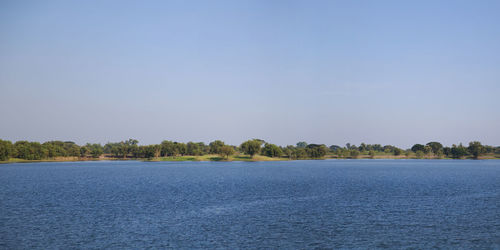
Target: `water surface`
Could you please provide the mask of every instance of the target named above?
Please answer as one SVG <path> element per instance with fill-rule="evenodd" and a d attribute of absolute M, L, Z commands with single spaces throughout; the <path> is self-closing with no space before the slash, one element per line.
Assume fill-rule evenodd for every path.
<path fill-rule="evenodd" d="M 0 165 L 0 249 L 92 248 L 311 248 L 479 248 L 500 248 L 500 161 L 444 160 L 326 160 L 320 161 L 262 162 L 137 162 L 133 161 L 10 164 Z"/>

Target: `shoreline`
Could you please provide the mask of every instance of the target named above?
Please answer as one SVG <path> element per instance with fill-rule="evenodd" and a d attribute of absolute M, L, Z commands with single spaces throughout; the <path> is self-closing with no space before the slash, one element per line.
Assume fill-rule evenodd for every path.
<path fill-rule="evenodd" d="M 500 160 L 499 156 L 483 156 L 478 159 L 470 158 L 455 159 L 453 158 L 430 158 L 402 157 L 388 156 L 384 155 L 373 157 L 375 158 L 361 156 L 356 158 L 343 158 L 334 157 L 312 158 L 291 159 L 280 157 L 270 157 L 257 155 L 252 158 L 248 156 L 242 155 L 233 156 L 228 159 L 225 159 L 219 156 L 213 155 L 205 155 L 201 156 L 189 156 L 167 157 L 163 157 L 151 159 L 137 158 L 126 158 L 128 159 L 107 157 L 93 158 L 70 157 L 36 160 L 28 160 L 13 158 L 6 161 L 0 161 L 0 164 L 31 163 L 60 162 L 75 162 L 98 161 L 132 161 L 155 162 L 257 162 L 280 161 L 291 161 L 314 160 Z"/>

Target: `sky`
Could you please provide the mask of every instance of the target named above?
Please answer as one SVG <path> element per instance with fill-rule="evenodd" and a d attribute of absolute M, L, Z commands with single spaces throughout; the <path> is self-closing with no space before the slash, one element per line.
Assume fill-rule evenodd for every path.
<path fill-rule="evenodd" d="M 10 140 L 48 141 L 53 140 L 106 143 L 135 138 L 142 144 L 159 143 L 163 140 L 209 142 L 218 139 L 237 146 L 246 139 L 258 138 L 280 145 L 294 144 L 299 141 L 336 145 L 368 143 L 388 144 L 408 148 L 414 144 L 435 141 L 448 145 L 478 140 L 487 145 L 500 145 L 500 1 L 267 1 L 7 1 L 0 1 L 0 138 Z"/>

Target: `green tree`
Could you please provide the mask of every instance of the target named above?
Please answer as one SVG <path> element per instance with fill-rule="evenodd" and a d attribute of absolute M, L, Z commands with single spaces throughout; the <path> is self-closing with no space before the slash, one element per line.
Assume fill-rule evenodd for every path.
<path fill-rule="evenodd" d="M 449 147 L 444 147 L 442 151 L 444 152 L 442 153 L 448 157 L 452 156 L 451 155 L 451 148 Z"/>
<path fill-rule="evenodd" d="M 468 150 L 471 155 L 472 153 L 472 155 L 474 159 L 478 159 L 480 155 L 482 155 L 485 151 L 485 149 L 483 145 L 478 141 L 472 141 L 474 142 L 470 142 L 469 145 Z"/>
<path fill-rule="evenodd" d="M 375 158 L 375 151 L 374 150 L 370 150 L 369 153 L 370 158 L 373 159 Z"/>
<path fill-rule="evenodd" d="M 202 149 L 201 149 L 199 144 L 197 143 L 192 142 L 188 142 L 187 145 L 187 150 L 186 154 L 189 155 L 202 155 Z"/>
<path fill-rule="evenodd" d="M 442 152 L 444 152 L 443 149 L 439 149 L 436 154 L 436 156 L 439 160 L 440 159 L 442 158 L 444 153 Z"/>
<path fill-rule="evenodd" d="M 56 157 L 60 157 L 67 156 L 66 150 L 62 141 L 50 141 L 42 144 L 42 146 L 47 152 L 47 157 L 52 158 Z"/>
<path fill-rule="evenodd" d="M 117 157 L 123 156 L 123 148 L 121 144 L 122 143 L 107 143 L 104 148 L 105 148 L 105 152 L 114 155 L 112 156 L 119 158 Z M 88 152 L 88 147 L 87 150 Z"/>
<path fill-rule="evenodd" d="M 226 159 L 226 160 L 230 158 L 228 157 L 232 155 L 235 153 L 234 146 L 224 145 L 220 148 L 219 152 L 219 156 L 220 155 Z"/>
<path fill-rule="evenodd" d="M 430 154 L 432 152 L 432 148 L 428 145 L 426 145 L 425 147 L 424 145 L 424 150 L 423 150 L 426 155 Z"/>
<path fill-rule="evenodd" d="M 12 157 L 13 151 L 13 145 L 11 141 L 5 140 L 1 140 L 0 138 L 0 161 L 5 161 Z"/>
<path fill-rule="evenodd" d="M 102 148 L 101 144 L 93 144 L 87 143 L 86 146 L 88 150 L 88 153 L 94 158 L 99 158 L 103 153 L 103 146 Z"/>
<path fill-rule="evenodd" d="M 261 145 L 261 141 L 255 140 L 249 140 L 242 143 L 240 147 L 243 153 L 250 155 L 253 158 L 254 155 L 260 153 Z"/>
<path fill-rule="evenodd" d="M 295 159 L 301 159 L 306 158 L 308 157 L 308 153 L 305 148 L 295 148 Z"/>
<path fill-rule="evenodd" d="M 467 155 L 467 149 L 460 143 L 457 147 L 454 143 L 452 146 L 451 150 L 451 154 L 453 158 L 459 159 Z"/>
<path fill-rule="evenodd" d="M 394 153 L 394 149 L 395 147 L 391 145 L 385 145 L 383 148 L 384 152 L 388 154 L 390 153 Z"/>
<path fill-rule="evenodd" d="M 220 153 L 221 148 L 225 145 L 223 141 L 219 140 L 218 140 L 211 142 L 209 145 L 209 153 L 212 154 L 220 154 L 221 152 Z"/>
<path fill-rule="evenodd" d="M 66 152 L 66 156 L 71 156 L 76 157 L 80 156 L 80 145 L 79 147 L 76 143 L 69 141 L 65 141 L 64 144 L 64 148 Z"/>
<path fill-rule="evenodd" d="M 48 157 L 48 152 L 46 148 L 44 147 L 38 142 L 19 141 L 14 144 L 14 148 L 16 152 L 16 157 L 19 158 L 27 160 L 40 160 Z"/>
<path fill-rule="evenodd" d="M 209 153 L 209 147 L 207 144 L 206 146 L 204 142 L 199 142 L 197 143 L 200 150 L 200 155 L 204 155 Z"/>
<path fill-rule="evenodd" d="M 309 144 L 308 146 L 307 144 L 306 151 L 307 153 L 310 158 L 321 158 L 325 156 L 328 151 L 328 148 L 323 144 Z"/>
<path fill-rule="evenodd" d="M 178 142 L 174 142 L 174 147 L 175 145 L 176 152 L 182 156 L 186 155 L 187 151 L 187 145 L 184 143 Z"/>
<path fill-rule="evenodd" d="M 176 153 L 176 149 L 174 144 L 172 141 L 164 140 L 161 144 L 161 156 L 174 156 Z"/>
<path fill-rule="evenodd" d="M 424 156 L 424 152 L 422 150 L 418 150 L 416 153 L 416 158 L 418 159 L 422 159 Z"/>
<path fill-rule="evenodd" d="M 349 151 L 350 153 L 351 158 L 356 159 L 359 157 L 360 152 L 356 149 L 352 149 Z"/>
<path fill-rule="evenodd" d="M 276 145 L 274 144 L 266 143 L 264 147 L 262 149 L 262 154 L 267 156 L 270 157 L 280 157 L 283 153 L 281 149 Z"/>
<path fill-rule="evenodd" d="M 290 159 L 297 159 L 297 157 L 296 150 L 297 150 L 294 146 L 290 145 L 288 145 L 288 146 L 282 149 L 282 150 L 284 154 L 285 155 Z"/>
<path fill-rule="evenodd" d="M 87 146 L 83 146 L 81 147 L 80 148 L 80 157 L 86 157 L 90 150 L 89 149 Z"/>
<path fill-rule="evenodd" d="M 133 139 L 129 139 L 120 143 L 121 149 L 121 153 L 123 158 L 126 158 L 129 154 L 135 152 L 133 151 L 137 150 L 138 144 L 138 140 Z"/>
<path fill-rule="evenodd" d="M 291 159 L 291 150 L 287 147 L 282 147 L 281 150 L 282 151 L 284 156 L 289 157 L 287 158 Z"/>
<path fill-rule="evenodd" d="M 337 145 L 331 145 L 329 148 L 332 153 L 337 153 L 337 150 L 341 149 L 341 147 Z"/>
<path fill-rule="evenodd" d="M 411 150 L 405 150 L 405 154 L 406 158 L 410 158 L 411 152 Z"/>
<path fill-rule="evenodd" d="M 153 144 L 154 153 L 154 157 L 157 158 L 161 156 L 161 145 L 157 144 L 155 144 L 154 146 Z"/>
<path fill-rule="evenodd" d="M 341 148 L 339 148 L 336 150 L 337 158 L 343 158 L 345 156 L 346 152 L 347 151 Z"/>
<path fill-rule="evenodd" d="M 140 149 L 140 157 L 143 158 L 151 159 L 152 158 L 157 156 L 155 155 L 159 155 L 159 145 L 148 145 L 146 146 L 141 146 Z"/>
<path fill-rule="evenodd" d="M 399 148 L 395 147 L 394 146 L 393 153 L 396 157 L 397 156 L 401 155 L 403 152 L 403 150 Z"/>
<path fill-rule="evenodd" d="M 412 146 L 411 150 L 415 153 L 418 151 L 424 151 L 424 148 L 425 146 L 421 144 L 416 144 Z"/>
<path fill-rule="evenodd" d="M 308 144 L 306 142 L 300 141 L 302 142 L 297 142 L 296 145 L 297 148 L 306 148 Z"/>
<path fill-rule="evenodd" d="M 443 145 L 441 143 L 437 142 L 430 142 L 425 145 L 432 147 L 431 148 L 432 151 L 436 156 L 441 149 L 442 151 Z"/>

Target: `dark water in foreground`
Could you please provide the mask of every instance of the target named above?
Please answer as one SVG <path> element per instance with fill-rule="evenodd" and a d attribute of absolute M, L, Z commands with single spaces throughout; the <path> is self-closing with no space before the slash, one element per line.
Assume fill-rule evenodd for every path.
<path fill-rule="evenodd" d="M 0 165 L 0 249 L 61 248 L 229 248 L 421 248 L 500 248 L 500 161 L 404 160 L 327 160 L 322 161 L 266 162 L 245 163 L 187 162 L 176 163 L 110 162 L 46 163 Z"/>

